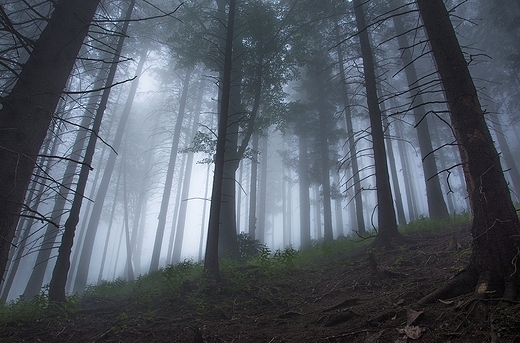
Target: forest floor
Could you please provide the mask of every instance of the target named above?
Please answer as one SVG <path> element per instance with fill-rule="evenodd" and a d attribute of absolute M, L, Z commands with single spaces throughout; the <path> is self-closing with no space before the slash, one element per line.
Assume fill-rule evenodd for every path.
<path fill-rule="evenodd" d="M 361 342 L 369 343 L 386 342 L 520 342 L 520 303 L 509 303 L 505 306 L 491 294 L 487 300 L 477 300 L 468 295 L 421 306 L 417 305 L 418 300 L 461 271 L 469 259 L 471 238 L 468 227 L 438 232 L 416 233 L 410 235 L 414 242 L 390 251 L 373 251 L 364 246 L 347 253 L 336 252 L 329 256 L 315 259 L 312 263 L 267 273 L 257 266 L 240 267 L 232 273 L 223 273 L 221 283 L 184 281 L 178 292 L 156 294 L 152 292 L 117 296 L 88 295 L 80 298 L 73 311 L 51 313 L 35 320 L 4 323 L 0 330 L 0 342 L 185 342 L 189 343 L 220 342 Z"/>

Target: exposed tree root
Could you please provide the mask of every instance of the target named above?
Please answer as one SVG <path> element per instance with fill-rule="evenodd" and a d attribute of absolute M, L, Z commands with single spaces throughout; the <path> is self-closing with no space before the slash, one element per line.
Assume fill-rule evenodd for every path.
<path fill-rule="evenodd" d="M 494 297 L 500 297 L 504 300 L 509 301 L 514 301 L 518 295 L 518 285 L 512 282 L 504 282 L 493 277 L 491 272 L 488 271 L 478 272 L 471 266 L 456 276 L 450 281 L 433 292 L 420 299 L 418 304 L 428 304 L 440 299 L 447 299 L 474 292 L 475 299 L 483 299 L 491 295 Z"/>
<path fill-rule="evenodd" d="M 432 303 L 440 299 L 446 299 L 456 297 L 461 295 L 470 293 L 475 290 L 477 284 L 478 278 L 476 274 L 467 270 L 465 270 L 457 275 L 450 281 L 444 285 L 419 300 L 418 304 L 427 304 Z"/>

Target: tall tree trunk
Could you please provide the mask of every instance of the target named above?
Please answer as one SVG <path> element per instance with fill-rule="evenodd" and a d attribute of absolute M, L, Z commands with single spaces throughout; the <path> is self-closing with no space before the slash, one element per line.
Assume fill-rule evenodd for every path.
<path fill-rule="evenodd" d="M 455 289 L 454 284 L 461 286 L 464 292 L 474 287 L 476 294 L 483 297 L 492 292 L 507 299 L 517 298 L 520 275 L 516 263 L 520 241 L 520 225 L 516 211 L 513 205 L 497 152 L 492 141 L 469 69 L 459 44 L 443 0 L 416 0 L 419 9 L 443 86 L 450 112 L 451 122 L 460 153 L 473 216 L 472 229 L 472 253 L 467 270 L 454 279 L 452 284 L 439 290 L 421 301 L 426 302 L 438 298 L 453 295 Z"/>
<path fill-rule="evenodd" d="M 397 14 L 392 17 L 399 46 L 402 52 L 401 57 L 403 63 L 412 101 L 411 105 L 415 119 L 415 126 L 417 130 L 419 146 L 421 152 L 424 180 L 426 187 L 426 192 L 429 215 L 431 218 L 442 219 L 447 219 L 449 215 L 442 192 L 435 157 L 433 150 L 432 144 L 426 111 L 424 106 L 416 106 L 424 103 L 422 95 L 422 90 L 418 83 L 418 78 L 403 22 L 401 16 Z M 390 2 L 394 9 L 400 5 L 400 2 Z"/>
<path fill-rule="evenodd" d="M 303 250 L 311 246 L 311 241 L 310 200 L 310 196 L 309 191 L 310 187 L 308 154 L 307 139 L 304 134 L 299 134 L 299 160 L 298 164 L 299 184 L 300 226 L 300 245 Z"/>
<path fill-rule="evenodd" d="M 179 111 L 176 122 L 167 170 L 166 179 L 162 198 L 154 244 L 150 266 L 150 272 L 158 270 L 160 257 L 164 234 L 170 197 L 173 183 L 173 176 L 182 126 L 188 97 L 189 83 L 193 69 L 191 68 L 186 70 L 185 78 L 179 105 Z"/>
<path fill-rule="evenodd" d="M 215 156 L 215 165 L 212 192 L 206 249 L 204 264 L 204 270 L 210 274 L 214 279 L 218 280 L 220 276 L 219 274 L 218 249 L 221 208 L 222 199 L 226 143 L 226 138 L 230 100 L 232 63 L 233 57 L 233 44 L 235 12 L 236 0 L 230 0 L 229 4 L 224 55 L 224 66 L 222 76 L 221 94 L 217 138 L 217 146 Z"/>
<path fill-rule="evenodd" d="M 2 211 L 0 215 L 0 274 L 5 274 L 9 253 L 26 192 L 35 166 L 36 158 L 43 143 L 61 94 L 74 65 L 77 55 L 88 32 L 89 26 L 100 0 L 61 0 L 56 3 L 56 8 L 33 48 L 29 58 L 24 65 L 15 85 L 9 95 L 1 99 L 0 120 L 0 147 L 0 207 Z"/>
<path fill-rule="evenodd" d="M 58 256 L 49 287 L 49 300 L 54 301 L 62 302 L 66 301 L 65 288 L 70 265 L 70 256 L 76 227 L 79 221 L 79 216 L 90 169 L 90 165 L 95 151 L 95 147 L 104 112 L 108 102 L 110 86 L 104 92 L 95 117 L 92 130 L 85 155 L 71 209 L 67 220 L 65 226 L 61 244 L 58 250 Z M 113 61 L 113 67 L 111 67 L 106 83 L 107 86 L 112 85 L 124 42 L 124 36 L 121 36 L 117 46 Z M 123 32 L 126 33 L 131 15 L 136 0 L 132 0 L 126 12 L 125 19 L 123 26 Z M 85 277 L 85 287 L 86 285 L 86 276 Z"/>
<path fill-rule="evenodd" d="M 377 196 L 378 224 L 378 231 L 377 236 L 373 243 L 376 246 L 391 246 L 394 240 L 402 238 L 398 231 L 396 217 L 390 185 L 382 125 L 382 117 L 378 102 L 375 72 L 375 67 L 368 32 L 361 0 L 353 0 L 354 7 L 362 54 L 367 101 L 370 119 L 371 133 L 374 155 Z"/>
<path fill-rule="evenodd" d="M 112 150 L 110 150 L 103 174 L 93 205 L 92 211 L 89 218 L 85 237 L 82 248 L 73 290 L 76 292 L 83 292 L 87 284 L 87 282 L 97 229 L 98 229 L 106 195 L 114 169 L 117 157 L 116 151 L 120 149 L 123 137 L 130 114 L 132 105 L 134 100 L 138 85 L 138 78 L 133 82 L 122 113 L 112 144 Z M 139 63 L 135 74 L 139 76 L 142 71 L 146 59 L 147 51 L 143 50 L 141 54 Z M 132 0 L 127 10 L 126 19 L 130 20 L 136 0 Z M 106 96 L 107 102 L 110 95 L 110 88 L 104 91 L 102 103 Z M 121 53 L 124 40 L 119 43 L 121 49 L 116 52 L 118 58 Z M 126 33 L 127 27 L 123 27 L 124 31 Z M 112 84 L 113 76 L 109 83 Z M 107 107 L 103 104 L 103 110 Z M 104 94 L 108 91 L 108 94 Z"/>
<path fill-rule="evenodd" d="M 355 140 L 355 136 L 353 128 L 352 117 L 349 98 L 345 69 L 343 62 L 344 58 L 343 51 L 341 47 L 340 40 L 339 25 L 335 25 L 335 33 L 337 45 L 337 52 L 339 64 L 341 90 L 344 109 L 345 113 L 345 117 L 348 145 L 351 165 L 354 194 L 355 215 L 356 224 L 353 230 L 358 232 L 360 234 L 364 234 L 366 230 L 365 225 L 363 211 L 363 205 L 361 191 L 361 183 L 359 175 L 359 171 L 357 153 L 357 149 Z"/>
<path fill-rule="evenodd" d="M 319 118 L 319 127 L 320 129 L 318 134 L 319 138 L 319 144 L 321 163 L 321 178 L 323 202 L 323 211 L 324 233 L 324 241 L 328 242 L 333 241 L 332 216 L 330 181 L 330 179 L 329 145 L 327 135 L 330 132 L 325 113 L 320 109 Z"/>

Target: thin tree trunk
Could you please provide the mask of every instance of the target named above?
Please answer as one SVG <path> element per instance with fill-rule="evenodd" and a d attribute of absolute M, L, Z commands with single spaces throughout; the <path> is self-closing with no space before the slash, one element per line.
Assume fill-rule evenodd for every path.
<path fill-rule="evenodd" d="M 267 173 L 268 151 L 268 140 L 266 136 L 262 136 L 260 140 L 260 173 L 258 183 L 258 190 L 259 198 L 257 203 L 258 209 L 258 223 L 256 239 L 258 239 L 261 243 L 265 243 L 266 235 L 266 219 L 267 191 Z"/>
<path fill-rule="evenodd" d="M 150 273 L 159 269 L 159 263 L 165 228 L 168 208 L 169 204 L 173 181 L 173 177 L 179 142 L 185 111 L 188 96 L 189 84 L 193 69 L 189 67 L 186 71 L 182 92 L 179 105 L 179 113 L 177 117 L 170 154 L 167 171 L 165 184 L 158 219 L 158 223 L 150 267 Z"/>
<path fill-rule="evenodd" d="M 66 301 L 65 289 L 67 277 L 70 266 L 70 256 L 76 227 L 79 220 L 79 216 L 84 193 L 90 170 L 90 165 L 95 151 L 95 147 L 104 112 L 107 104 L 110 91 L 110 87 L 104 91 L 102 99 L 98 108 L 82 166 L 71 210 L 68 218 L 66 222 L 61 244 L 58 250 L 58 256 L 49 287 L 49 300 L 54 301 L 62 302 Z M 107 85 L 112 85 L 122 49 L 124 41 L 124 36 L 121 36 L 114 56 L 113 63 L 106 82 Z M 125 20 L 123 26 L 123 32 L 126 32 L 131 14 L 134 6 L 135 0 L 131 0 L 125 16 Z M 85 287 L 87 277 L 85 274 Z"/>
<path fill-rule="evenodd" d="M 189 191 L 191 180 L 192 170 L 194 159 L 194 152 L 188 152 L 187 155 L 186 168 L 184 174 L 183 184 L 181 194 L 181 200 L 178 219 L 177 217 L 175 240 L 171 261 L 174 264 L 180 262 L 180 258 L 185 228 L 186 217 L 187 213 Z M 192 126 L 190 136 L 188 137 L 187 144 L 190 144 L 197 132 L 198 125 L 204 92 L 204 88 L 205 84 L 201 82 L 199 87 L 195 110 L 194 111 L 194 116 L 192 120 Z M 169 252 L 168 256 L 171 256 Z"/>
<path fill-rule="evenodd" d="M 370 119 L 371 133 L 374 155 L 377 196 L 378 224 L 378 231 L 377 236 L 373 243 L 376 246 L 388 246 L 392 245 L 394 240 L 402 238 L 398 231 L 396 217 L 390 185 L 382 125 L 382 117 L 378 102 L 375 72 L 375 67 L 362 5 L 361 0 L 353 0 L 354 7 L 362 54 L 367 101 Z"/>
<path fill-rule="evenodd" d="M 320 110 L 319 117 L 319 125 L 320 129 L 318 134 L 319 138 L 319 145 L 321 161 L 321 178 L 323 202 L 323 211 L 324 233 L 324 241 L 329 242 L 333 240 L 332 217 L 331 195 L 330 186 L 329 145 L 327 135 L 330 131 L 325 115 L 322 110 Z"/>
<path fill-rule="evenodd" d="M 359 175 L 359 171 L 357 153 L 354 130 L 353 129 L 352 117 L 348 92 L 346 76 L 344 65 L 343 63 L 344 57 L 340 42 L 339 26 L 335 25 L 335 33 L 337 45 L 337 52 L 339 64 L 340 76 L 340 81 L 342 97 L 345 114 L 346 129 L 348 137 L 348 144 L 352 171 L 352 175 L 354 194 L 354 202 L 356 217 L 352 217 L 356 219 L 356 224 L 353 229 L 360 234 L 364 234 L 366 230 L 364 221 L 362 195 L 361 194 L 361 184 Z"/>

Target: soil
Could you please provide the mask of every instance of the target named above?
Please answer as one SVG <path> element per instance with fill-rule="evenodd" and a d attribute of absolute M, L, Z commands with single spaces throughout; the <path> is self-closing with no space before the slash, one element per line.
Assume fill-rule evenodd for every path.
<path fill-rule="evenodd" d="M 312 265 L 290 269 L 282 275 L 267 276 L 256 267 L 245 267 L 232 275 L 223 275 L 221 282 L 202 287 L 190 281 L 184 282 L 181 293 L 156 296 L 151 294 L 149 299 L 137 299 L 132 296 L 108 297 L 90 296 L 81 298 L 78 310 L 66 314 L 51 314 L 35 321 L 11 323 L 0 329 L 0 342 L 187 342 L 191 343 L 218 342 L 361 342 L 369 343 L 386 342 L 520 342 L 520 304 L 496 299 L 490 294 L 487 299 L 476 299 L 470 294 L 425 305 L 417 305 L 418 301 L 461 271 L 469 259 L 471 237 L 467 228 L 437 233 L 416 233 L 411 236 L 415 243 L 386 251 L 374 251 L 364 248 L 315 261 Z"/>

